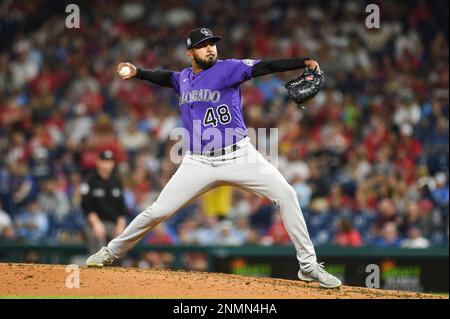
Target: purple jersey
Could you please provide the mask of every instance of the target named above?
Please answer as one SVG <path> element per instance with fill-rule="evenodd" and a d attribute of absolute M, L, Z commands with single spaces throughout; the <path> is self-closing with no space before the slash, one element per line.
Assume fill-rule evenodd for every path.
<path fill-rule="evenodd" d="M 172 76 L 172 84 L 175 92 L 180 96 L 179 103 L 183 124 L 190 137 L 185 137 L 185 142 L 188 150 L 195 152 L 222 148 L 233 144 L 245 137 L 247 132 L 243 117 L 241 99 L 240 84 L 250 79 L 252 66 L 261 60 L 242 60 L 230 59 L 228 60 L 217 60 L 216 64 L 210 68 L 194 74 L 191 67 L 184 69 L 180 72 L 174 72 Z"/>

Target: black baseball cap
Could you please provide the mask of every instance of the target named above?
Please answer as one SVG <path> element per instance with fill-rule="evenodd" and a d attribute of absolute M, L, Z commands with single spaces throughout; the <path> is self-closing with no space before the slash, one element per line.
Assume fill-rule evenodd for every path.
<path fill-rule="evenodd" d="M 219 36 L 214 36 L 211 30 L 207 28 L 203 27 L 199 28 L 197 28 L 190 31 L 186 38 L 186 45 L 188 49 L 190 49 L 199 44 L 207 40 L 212 40 L 210 41 L 216 42 L 218 41 L 223 37 Z"/>
<path fill-rule="evenodd" d="M 103 151 L 99 154 L 99 158 L 103 160 L 114 160 L 114 153 L 110 150 L 105 150 Z"/>

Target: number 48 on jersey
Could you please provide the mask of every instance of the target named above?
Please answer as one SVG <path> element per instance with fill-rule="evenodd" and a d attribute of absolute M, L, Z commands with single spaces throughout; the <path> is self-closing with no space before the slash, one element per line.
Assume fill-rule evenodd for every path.
<path fill-rule="evenodd" d="M 203 125 L 206 126 L 213 125 L 215 128 L 218 124 L 218 122 L 222 124 L 228 124 L 231 120 L 231 114 L 230 114 L 228 106 L 226 104 L 222 104 L 215 109 L 214 107 L 210 107 L 206 110 L 203 122 Z"/>

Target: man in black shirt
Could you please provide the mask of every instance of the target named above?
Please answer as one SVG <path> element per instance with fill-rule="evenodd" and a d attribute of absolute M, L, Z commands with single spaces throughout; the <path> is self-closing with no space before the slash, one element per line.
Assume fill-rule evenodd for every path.
<path fill-rule="evenodd" d="M 113 151 L 107 150 L 100 153 L 96 165 L 96 170 L 86 178 L 85 182 L 81 185 L 82 203 L 82 207 L 89 226 L 87 232 L 89 243 L 89 250 L 92 254 L 97 251 L 113 238 L 122 233 L 125 228 L 126 224 L 125 214 L 126 210 L 121 182 L 117 176 L 113 172 L 115 164 Z"/>

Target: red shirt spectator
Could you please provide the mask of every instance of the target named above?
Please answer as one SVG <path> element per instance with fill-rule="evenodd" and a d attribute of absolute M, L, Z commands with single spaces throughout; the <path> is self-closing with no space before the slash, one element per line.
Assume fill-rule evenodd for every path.
<path fill-rule="evenodd" d="M 385 144 L 388 139 L 388 131 L 385 124 L 381 119 L 376 119 L 377 123 L 376 126 L 366 138 L 364 141 L 364 145 L 366 150 L 367 158 L 372 164 L 375 160 L 376 152 L 380 145 Z"/>
<path fill-rule="evenodd" d="M 167 233 L 165 224 L 163 223 L 158 225 L 153 229 L 151 234 L 147 241 L 149 244 L 160 245 L 169 245 L 174 243 L 174 239 Z"/>
<path fill-rule="evenodd" d="M 353 228 L 353 226 L 350 220 L 346 219 L 341 219 L 339 225 L 339 231 L 337 235 L 335 236 L 334 240 L 334 244 L 342 246 L 360 247 L 362 245 L 362 241 L 361 236 L 358 230 Z"/>
<path fill-rule="evenodd" d="M 280 214 L 276 214 L 275 221 L 271 226 L 268 231 L 268 235 L 272 238 L 273 242 L 273 244 L 278 245 L 285 245 L 290 243 L 290 239 L 288 234 L 285 228 L 282 220 Z"/>

